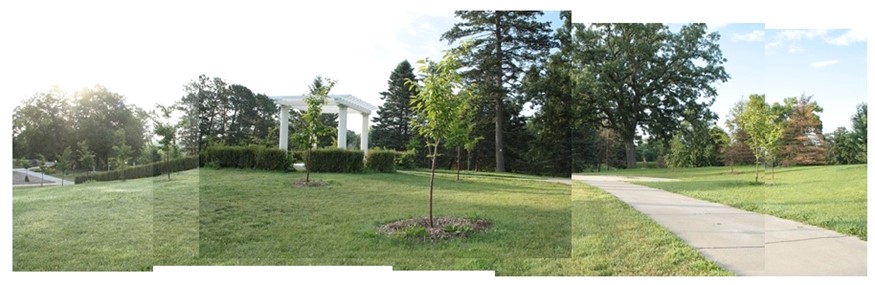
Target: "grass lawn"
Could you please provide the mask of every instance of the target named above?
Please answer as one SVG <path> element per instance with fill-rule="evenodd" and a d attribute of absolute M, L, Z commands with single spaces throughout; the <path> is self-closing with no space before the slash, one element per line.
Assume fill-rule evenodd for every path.
<path fill-rule="evenodd" d="M 768 214 L 817 226 L 858 237 L 867 241 L 867 165 L 852 165 L 848 166 L 821 166 L 776 168 L 774 181 L 770 169 L 759 178 L 767 183 L 758 185 L 753 183 L 754 177 L 754 166 L 735 167 L 734 173 L 730 173 L 730 167 L 716 167 L 681 169 L 637 169 L 596 173 L 591 174 L 603 175 L 649 176 L 680 179 L 680 182 L 636 182 L 636 183 L 756 212 Z"/>
<path fill-rule="evenodd" d="M 729 274 L 703 258 L 671 234 L 609 194 L 582 184 L 573 186 L 536 181 L 535 177 L 516 175 L 485 175 L 466 173 L 462 182 L 454 182 L 454 173 L 442 172 L 436 180 L 435 211 L 437 215 L 477 216 L 491 220 L 494 228 L 463 240 L 432 242 L 398 240 L 374 234 L 376 225 L 384 222 L 427 214 L 427 172 L 416 171 L 393 174 L 313 174 L 314 178 L 330 182 L 326 188 L 293 188 L 291 182 L 302 177 L 304 173 L 278 173 L 229 169 L 199 169 L 175 174 L 169 183 L 164 177 L 129 180 L 125 182 L 93 182 L 75 186 L 15 189 L 13 193 L 13 270 L 149 270 L 152 265 L 392 265 L 401 270 L 496 270 L 497 275 L 724 275 Z"/>

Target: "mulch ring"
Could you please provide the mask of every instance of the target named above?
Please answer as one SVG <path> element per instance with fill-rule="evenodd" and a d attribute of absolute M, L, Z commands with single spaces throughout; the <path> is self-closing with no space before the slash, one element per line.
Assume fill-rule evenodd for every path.
<path fill-rule="evenodd" d="M 304 180 L 304 179 L 300 179 L 302 180 L 297 180 L 293 182 L 293 186 L 301 188 L 308 187 L 321 187 L 328 186 L 330 183 L 319 180 L 310 179 L 309 183 Z"/>
<path fill-rule="evenodd" d="M 391 236 L 414 239 L 424 239 L 439 240 L 455 238 L 464 238 L 474 233 L 486 231 L 491 225 L 487 220 L 481 219 L 470 219 L 458 217 L 451 217 L 444 216 L 440 217 L 434 217 L 434 227 L 428 228 L 428 217 L 420 217 L 402 220 L 397 221 L 382 225 L 377 228 L 378 233 Z"/>

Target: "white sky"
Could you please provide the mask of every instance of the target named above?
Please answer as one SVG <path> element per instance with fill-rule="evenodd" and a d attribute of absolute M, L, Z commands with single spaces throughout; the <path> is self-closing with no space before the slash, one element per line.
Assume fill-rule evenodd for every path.
<path fill-rule="evenodd" d="M 301 6 L 270 1 L 23 1 L 0 3 L 0 79 L 6 115 L 1 120 L 10 129 L 12 109 L 27 97 L 57 85 L 69 91 L 100 84 L 127 97 L 129 102 L 148 108 L 158 101 L 166 104 L 182 98 L 182 85 L 202 74 L 220 77 L 230 83 L 242 84 L 254 91 L 272 96 L 302 94 L 314 76 L 320 75 L 339 80 L 334 93 L 355 95 L 375 105 L 380 105 L 378 92 L 385 90 L 389 74 L 402 59 L 414 61 L 426 56 L 436 57 L 447 45 L 438 36 L 453 24 L 452 9 L 530 9 L 549 10 L 572 9 L 575 21 L 598 22 L 708 22 L 719 28 L 724 23 L 766 23 L 765 28 L 855 28 L 870 36 L 872 30 L 866 30 L 871 11 L 862 7 L 863 1 L 838 0 L 801 4 L 795 1 L 744 0 L 710 4 L 693 0 L 651 1 L 503 1 L 496 3 L 452 0 L 411 6 L 410 1 L 372 2 L 321 1 Z M 78 275 L 73 278 L 55 275 L 12 276 L 36 282 L 40 280 L 78 284 L 114 284 L 119 275 Z M 122 277 L 135 284 L 154 284 L 176 279 L 179 275 L 141 274 Z M 11 269 L 11 233 L 3 234 L 4 246 L 0 246 L 0 268 Z M 241 281 L 219 271 L 197 277 L 204 283 L 230 284 Z M 414 281 L 393 273 L 376 271 L 364 275 L 406 284 Z M 421 282 L 428 284 L 446 283 L 444 278 L 461 278 L 465 273 L 442 273 Z M 464 281 L 494 283 L 519 281 L 482 276 Z M 315 278 L 324 271 L 306 269 L 294 271 L 301 278 Z M 1 216 L 4 231 L 11 230 L 11 212 L 8 207 Z M 827 67 L 835 57 L 824 57 L 804 65 Z M 699 283 L 699 279 L 656 279 L 648 282 Z M 766 95 L 777 100 L 807 91 L 794 89 L 786 94 Z M 637 281 L 622 278 L 598 280 L 604 283 Z M 815 92 L 815 100 L 820 101 L 835 94 Z M 834 121 L 849 120 L 851 113 L 842 111 Z M 11 206 L 10 195 L 0 195 L 0 203 Z M 358 116 L 351 114 L 348 126 L 358 126 Z M 580 282 L 575 279 L 550 279 L 556 283 Z M 252 281 L 265 277 L 244 270 Z M 764 284 L 768 279 L 744 279 Z M 417 273 L 408 277 L 432 276 L 427 273 Z M 714 109 L 723 118 L 726 109 Z M 11 151 L 7 151 L 2 158 L 11 159 Z M 739 85 L 738 90 L 757 89 Z M 6 149 L 11 150 L 10 141 L 5 140 Z M 866 278 L 841 281 L 862 282 Z M 732 74 L 734 78 L 743 78 L 742 74 Z"/>

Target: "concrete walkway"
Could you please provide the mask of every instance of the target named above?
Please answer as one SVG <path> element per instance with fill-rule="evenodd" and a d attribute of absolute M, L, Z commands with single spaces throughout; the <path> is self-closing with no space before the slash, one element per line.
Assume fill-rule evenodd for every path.
<path fill-rule="evenodd" d="M 60 178 L 48 175 L 43 175 L 38 172 L 28 171 L 26 172 L 24 168 L 16 168 L 12 169 L 13 173 L 13 187 L 39 187 L 41 183 L 37 182 L 32 182 L 25 184 L 23 183 L 25 182 L 17 183 L 16 184 L 15 173 L 18 173 L 24 175 L 25 173 L 31 178 L 38 178 L 33 180 L 38 181 L 37 179 L 44 179 L 43 186 L 60 186 L 62 179 Z M 63 183 L 65 186 L 70 185 L 75 185 L 74 181 L 67 180 L 63 180 Z"/>
<path fill-rule="evenodd" d="M 645 214 L 709 258 L 728 270 L 743 276 L 867 276 L 867 243 L 855 237 L 781 218 L 742 210 L 719 204 L 696 199 L 662 190 L 632 184 L 616 179 L 606 179 L 602 176 L 573 175 L 571 179 L 581 181 L 604 190 Z"/>

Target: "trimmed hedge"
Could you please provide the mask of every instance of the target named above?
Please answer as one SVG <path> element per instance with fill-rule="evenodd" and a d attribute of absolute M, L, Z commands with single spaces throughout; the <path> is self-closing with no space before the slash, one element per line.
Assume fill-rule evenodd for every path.
<path fill-rule="evenodd" d="M 366 162 L 366 168 L 372 170 L 382 172 L 395 172 L 395 158 L 397 152 L 389 150 L 384 150 L 377 148 L 368 151 Z"/>
<path fill-rule="evenodd" d="M 205 151 L 203 156 L 204 164 L 213 164 L 220 167 L 269 170 L 274 171 L 289 171 L 292 167 L 287 153 L 280 149 L 268 148 L 261 146 L 210 146 Z"/>
<path fill-rule="evenodd" d="M 364 156 L 363 152 L 359 150 L 349 150 L 334 148 L 329 148 L 325 149 L 312 149 L 310 163 L 307 167 L 311 172 L 326 172 L 345 173 L 362 172 L 364 168 L 363 160 Z M 305 161 L 308 154 L 304 151 Z"/>
<path fill-rule="evenodd" d="M 123 177 L 126 179 L 133 179 L 158 176 L 170 172 L 175 172 L 197 168 L 199 165 L 199 156 L 188 157 L 170 160 L 166 162 L 163 161 L 159 162 L 146 164 L 138 166 L 128 167 L 124 170 L 120 171 L 118 170 L 77 177 L 73 180 L 78 184 L 93 180 L 96 181 L 107 181 L 118 180 Z"/>

